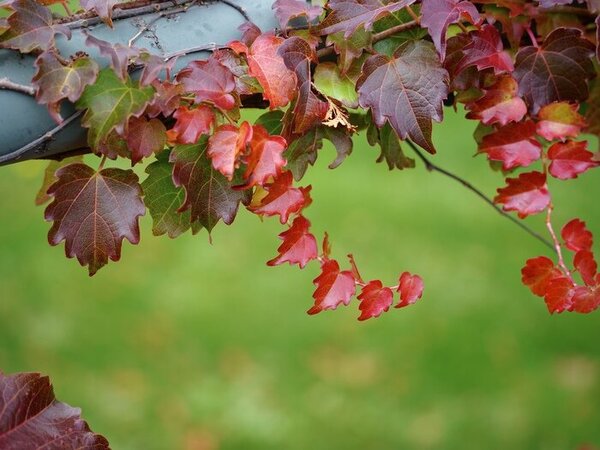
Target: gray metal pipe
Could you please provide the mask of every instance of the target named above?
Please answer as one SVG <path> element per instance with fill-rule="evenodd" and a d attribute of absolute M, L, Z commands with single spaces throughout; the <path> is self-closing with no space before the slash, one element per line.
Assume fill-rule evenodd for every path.
<path fill-rule="evenodd" d="M 134 44 L 158 55 L 168 55 L 194 47 L 211 44 L 222 45 L 241 36 L 238 27 L 246 21 L 242 14 L 228 3 L 240 6 L 254 23 L 264 31 L 276 28 L 278 24 L 271 8 L 272 0 L 230 0 L 226 3 L 216 1 L 206 4 L 193 5 L 185 12 L 176 12 L 182 1 L 167 2 L 170 7 L 162 12 L 173 12 L 165 15 L 154 12 L 114 20 L 114 25 L 112 29 L 102 23 L 92 25 L 72 24 L 72 38 L 68 40 L 62 36 L 57 37 L 57 47 L 63 56 L 71 55 L 79 51 L 85 51 L 102 66 L 108 66 L 106 58 L 100 56 L 97 48 L 85 46 L 85 32 L 105 41 L 127 45 L 128 41 L 146 27 Z M 69 152 L 86 146 L 86 130 L 80 126 L 80 115 L 68 101 L 63 102 L 61 114 L 69 123 L 49 140 L 44 136 L 57 126 L 44 105 L 39 105 L 31 96 L 8 90 L 0 90 L 0 165 L 8 164 L 29 159 L 42 158 Z M 6 77 L 16 83 L 29 85 L 35 71 L 34 65 L 35 57 L 10 50 L 0 50 L 0 77 Z M 182 69 L 190 60 L 207 58 L 206 51 L 179 57 L 175 69 Z"/>

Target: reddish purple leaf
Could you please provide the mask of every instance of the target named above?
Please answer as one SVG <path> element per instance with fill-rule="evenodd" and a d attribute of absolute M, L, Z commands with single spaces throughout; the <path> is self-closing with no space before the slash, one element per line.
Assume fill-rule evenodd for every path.
<path fill-rule="evenodd" d="M 54 201 L 45 210 L 45 220 L 54 222 L 47 237 L 51 245 L 58 245 L 61 241 L 65 240 L 65 252 L 68 258 L 76 257 L 81 265 L 88 265 L 90 276 L 95 274 L 100 268 L 107 264 L 109 259 L 116 262 L 120 259 L 122 240 L 126 239 L 133 244 L 137 244 L 140 238 L 138 218 L 145 214 L 145 208 L 141 198 L 142 192 L 137 176 L 131 170 L 111 169 L 104 169 L 98 172 L 84 164 L 72 164 L 60 169 L 56 174 L 59 180 L 49 188 L 48 194 L 54 197 Z"/>
<path fill-rule="evenodd" d="M 400 48 L 393 59 L 380 54 L 372 56 L 363 64 L 363 73 L 357 83 L 360 105 L 364 108 L 371 108 L 374 121 L 380 129 L 387 119 L 401 139 L 410 138 L 416 143 L 431 153 L 435 153 L 435 149 L 431 140 L 432 120 L 442 121 L 442 102 L 446 98 L 448 77 L 446 70 L 441 67 L 438 57 L 431 45 L 421 41 L 409 43 Z"/>
<path fill-rule="evenodd" d="M 381 280 L 370 280 L 362 289 L 360 295 L 357 297 L 360 301 L 359 308 L 361 313 L 358 319 L 360 321 L 378 317 L 384 312 L 388 311 L 393 302 L 393 291 L 388 287 L 383 287 Z"/>
<path fill-rule="evenodd" d="M 516 167 L 525 167 L 536 161 L 540 158 L 542 148 L 538 141 L 534 138 L 536 134 L 536 125 L 531 121 L 527 121 L 507 125 L 490 134 L 484 136 L 480 145 L 479 144 L 478 152 L 487 154 L 489 160 L 497 161 L 501 161 L 504 170 L 509 170 Z"/>
<path fill-rule="evenodd" d="M 166 144 L 166 129 L 163 123 L 157 119 L 152 119 L 148 120 L 142 117 L 138 118 L 134 117 L 130 119 L 126 138 L 128 147 L 131 152 L 131 158 L 133 166 L 144 158 L 149 156 L 162 150 Z"/>
<path fill-rule="evenodd" d="M 356 290 L 355 279 L 351 270 L 341 271 L 338 262 L 335 260 L 325 259 L 321 265 L 321 272 L 319 276 L 312 281 L 317 287 L 313 295 L 315 302 L 313 306 L 308 310 L 308 314 L 314 315 L 324 310 L 334 310 L 341 304 L 348 305 Z"/>
<path fill-rule="evenodd" d="M 441 56 L 442 61 L 445 57 L 446 45 L 446 32 L 449 25 L 465 20 L 473 24 L 478 24 L 482 21 L 477 9 L 470 1 L 448 0 L 423 0 L 421 10 L 421 25 L 428 29 L 436 48 Z"/>
<path fill-rule="evenodd" d="M 207 101 L 214 103 L 217 107 L 227 110 L 232 109 L 236 105 L 236 100 L 232 94 L 236 87 L 234 77 L 230 70 L 224 66 L 214 58 L 209 58 L 208 60 L 198 61 L 193 61 L 184 69 L 178 73 L 177 80 L 183 84 L 185 91 L 194 94 L 196 103 Z"/>
<path fill-rule="evenodd" d="M 502 204 L 505 211 L 517 211 L 519 217 L 524 218 L 530 215 L 541 212 L 546 209 L 550 202 L 550 195 L 547 188 L 546 181 L 546 175 L 540 172 L 535 171 L 521 174 L 516 178 L 507 178 L 507 187 L 497 189 L 498 195 L 493 199 L 497 203 Z"/>
<path fill-rule="evenodd" d="M 578 112 L 578 105 L 565 102 L 556 102 L 542 107 L 538 114 L 540 120 L 537 124 L 537 133 L 541 136 L 548 140 L 560 139 L 563 140 L 568 137 L 577 137 L 586 125 L 584 118 Z"/>
<path fill-rule="evenodd" d="M 549 168 L 550 174 L 559 179 L 569 179 L 576 178 L 582 173 L 593 167 L 597 167 L 600 163 L 594 160 L 594 154 L 587 150 L 587 141 L 573 141 L 569 140 L 564 143 L 560 142 L 553 144 L 548 150 L 548 157 L 551 161 Z"/>
<path fill-rule="evenodd" d="M 400 293 L 400 301 L 394 306 L 397 308 L 408 306 L 414 303 L 422 297 L 424 286 L 422 278 L 417 275 L 413 275 L 408 272 L 403 272 L 400 277 L 397 291 Z"/>
<path fill-rule="evenodd" d="M 93 45 L 99 49 L 101 55 L 109 59 L 111 66 L 117 75 L 124 81 L 127 79 L 128 73 L 128 67 L 131 59 L 138 56 L 139 50 L 117 43 L 116 44 L 99 39 L 86 32 L 87 37 L 85 42 L 87 46 Z"/>
<path fill-rule="evenodd" d="M 469 34 L 471 41 L 462 49 L 463 57 L 456 65 L 454 69 L 455 73 L 459 73 L 468 67 L 474 66 L 480 71 L 484 70 L 491 67 L 495 73 L 512 72 L 514 68 L 511 57 L 504 49 L 500 34 L 493 25 L 485 25 L 479 30 L 474 31 Z"/>
<path fill-rule="evenodd" d="M 297 17 L 306 17 L 307 21 L 312 21 L 320 16 L 323 10 L 320 6 L 312 6 L 304 0 L 277 0 L 272 4 L 272 9 L 274 9 L 276 17 L 278 18 L 281 28 L 285 29 L 289 21 Z"/>
<path fill-rule="evenodd" d="M 121 1 L 119 0 L 80 0 L 80 4 L 84 9 L 89 11 L 93 11 L 104 21 L 110 26 L 112 27 L 112 10 L 115 5 Z"/>
<path fill-rule="evenodd" d="M 551 33 L 539 48 L 532 46 L 521 49 L 517 54 L 514 75 L 519 85 L 519 93 L 525 100 L 533 111 L 537 112 L 541 107 L 556 101 L 570 101 L 577 102 L 584 101 L 588 96 L 587 80 L 595 76 L 595 70 L 591 60 L 595 48 L 593 44 L 581 36 L 581 31 L 574 29 L 557 28 Z"/>
<path fill-rule="evenodd" d="M 247 166 L 244 176 L 246 180 L 244 187 L 251 187 L 257 185 L 262 185 L 272 177 L 276 177 L 281 171 L 282 167 L 286 164 L 286 160 L 281 156 L 287 147 L 287 143 L 282 136 L 274 135 L 270 135 L 262 125 L 254 125 L 253 128 L 252 140 L 250 142 L 250 152 L 247 159 Z"/>
<path fill-rule="evenodd" d="M 38 373 L 19 373 L 11 375 L 5 375 L 0 371 L 0 448 L 7 450 L 71 449 L 86 450 L 109 450 L 109 443 L 104 437 L 91 431 L 86 421 L 81 418 L 81 410 L 70 406 L 57 400 L 54 394 L 53 388 L 47 376 L 42 376 Z"/>
<path fill-rule="evenodd" d="M 278 250 L 278 256 L 266 263 L 270 266 L 279 265 L 288 262 L 292 265 L 297 263 L 301 269 L 310 261 L 317 258 L 318 254 L 317 242 L 315 238 L 309 231 L 310 223 L 307 219 L 300 215 L 294 219 L 291 227 L 287 230 L 278 235 L 283 241 Z"/>
<path fill-rule="evenodd" d="M 289 216 L 298 212 L 308 206 L 311 202 L 310 194 L 311 186 L 296 188 L 292 186 L 293 178 L 291 171 L 284 171 L 271 183 L 265 185 L 266 195 L 264 194 L 255 201 L 254 199 L 248 209 L 256 214 L 270 216 L 279 215 L 281 224 L 287 223 Z"/>
<path fill-rule="evenodd" d="M 518 85 L 514 79 L 509 75 L 504 75 L 499 77 L 495 84 L 485 90 L 484 96 L 471 103 L 466 104 L 466 108 L 470 111 L 466 117 L 470 119 L 476 119 L 487 125 L 497 123 L 502 126 L 510 122 L 520 122 L 527 112 L 527 108 L 525 103 L 517 94 Z"/>
<path fill-rule="evenodd" d="M 228 180 L 232 180 L 235 170 L 239 165 L 239 156 L 244 153 L 252 138 L 253 132 L 252 126 L 247 122 L 243 122 L 239 128 L 231 124 L 222 125 L 216 129 L 214 134 L 209 138 L 208 145 L 208 155 L 212 161 L 213 167 L 224 175 Z"/>
<path fill-rule="evenodd" d="M 172 116 L 177 120 L 170 133 L 171 140 L 181 144 L 195 144 L 199 139 L 201 135 L 206 135 L 210 134 L 215 118 L 212 108 L 206 105 L 201 105 L 196 108 L 190 109 L 184 106 L 179 107 Z"/>

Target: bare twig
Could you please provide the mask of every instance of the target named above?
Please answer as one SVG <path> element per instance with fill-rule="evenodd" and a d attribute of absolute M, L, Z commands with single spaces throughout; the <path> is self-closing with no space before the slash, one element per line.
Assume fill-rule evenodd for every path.
<path fill-rule="evenodd" d="M 10 90 L 31 96 L 35 96 L 35 89 L 33 86 L 16 83 L 12 81 L 5 77 L 0 78 L 0 90 Z"/>
<path fill-rule="evenodd" d="M 424 164 L 428 171 L 436 171 L 458 182 L 479 197 L 493 208 L 500 214 L 512 222 L 549 248 L 556 252 L 556 250 L 553 244 L 539 234 L 517 219 L 504 211 L 493 202 L 493 200 L 488 197 L 480 190 L 464 179 L 457 175 L 432 163 L 410 140 L 404 141 L 407 143 Z"/>
<path fill-rule="evenodd" d="M 213 2 L 222 3 L 227 5 L 236 10 L 243 16 L 246 21 L 251 22 L 251 18 L 249 16 L 247 12 L 243 7 L 236 4 L 229 0 L 213 0 Z"/>

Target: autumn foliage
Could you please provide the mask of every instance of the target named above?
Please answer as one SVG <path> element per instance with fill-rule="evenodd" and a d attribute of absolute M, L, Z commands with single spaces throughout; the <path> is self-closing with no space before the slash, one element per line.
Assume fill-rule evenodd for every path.
<path fill-rule="evenodd" d="M 310 187 L 300 181 L 316 160 L 325 138 L 334 144 L 338 155 L 329 167 L 337 168 L 352 151 L 352 135 L 366 130 L 369 143 L 381 147 L 381 158 L 391 170 L 415 167 L 415 160 L 404 153 L 407 148 L 423 161 L 438 151 L 432 140 L 432 123 L 442 121 L 444 106 L 464 105 L 467 118 L 480 122 L 475 135 L 478 151 L 506 175 L 506 185 L 498 187 L 495 204 L 521 218 L 544 212 L 553 255 L 529 259 L 522 271 L 522 279 L 535 295 L 543 297 L 550 312 L 591 312 L 600 305 L 600 279 L 592 248 L 592 235 L 581 219 L 572 219 L 557 236 L 550 216 L 554 207 L 548 179 L 571 180 L 600 165 L 600 157 L 580 135 L 600 131 L 598 64 L 597 2 L 481 0 L 329 0 L 323 8 L 300 0 L 277 0 L 272 4 L 281 29 L 261 30 L 249 22 L 242 26 L 240 39 L 214 49 L 208 58 L 193 61 L 177 73 L 174 69 L 175 58 L 161 57 L 134 45 L 110 44 L 89 34 L 86 41 L 111 62 L 105 69 L 85 54 L 60 55 L 53 41 L 57 35 L 69 37 L 70 30 L 41 3 L 33 0 L 15 0 L 10 3 L 11 15 L 0 23 L 0 47 L 37 55 L 33 84 L 38 102 L 45 105 L 56 122 L 61 124 L 60 103 L 69 100 L 82 112 L 90 150 L 101 158 L 97 168 L 70 159 L 51 163 L 39 202 L 50 201 L 44 217 L 52 223 L 48 239 L 53 246 L 65 241 L 66 256 L 75 258 L 93 274 L 110 260 L 118 261 L 124 238 L 135 245 L 140 239 L 138 220 L 148 210 L 154 222 L 153 233 L 174 238 L 188 231 L 209 233 L 220 222 L 231 225 L 241 207 L 258 216 L 275 216 L 284 227 L 276 253 L 268 266 L 320 264 L 310 315 L 358 301 L 359 321 L 377 317 L 391 308 L 411 305 L 423 296 L 422 278 L 403 270 L 392 287 L 376 279 L 363 279 L 351 254 L 347 261 L 333 257 L 328 237 L 319 240 L 312 232 L 307 207 L 311 204 Z M 81 1 L 82 6 L 111 24 L 114 1 Z M 254 123 L 240 120 L 240 111 L 251 99 L 270 109 Z M 147 163 L 143 182 L 132 170 L 105 167 L 108 159 L 128 158 L 132 165 Z M 140 76 L 130 76 L 133 68 L 142 69 Z M 566 250 L 574 255 L 570 264 L 565 257 Z"/>

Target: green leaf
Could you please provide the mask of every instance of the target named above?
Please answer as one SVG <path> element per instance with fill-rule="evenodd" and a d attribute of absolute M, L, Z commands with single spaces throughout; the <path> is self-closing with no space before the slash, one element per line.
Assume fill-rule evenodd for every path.
<path fill-rule="evenodd" d="M 87 109 L 82 121 L 84 127 L 89 128 L 88 137 L 88 143 L 94 149 L 98 149 L 102 143 L 108 136 L 112 130 L 116 130 L 119 134 L 126 134 L 129 118 L 133 116 L 139 116 L 153 96 L 155 91 L 152 87 L 139 87 L 137 83 L 130 80 L 122 81 L 113 70 L 108 68 L 101 71 L 94 85 L 87 86 L 76 105 L 77 109 Z"/>
<path fill-rule="evenodd" d="M 329 97 L 339 101 L 345 106 L 349 108 L 356 108 L 358 105 L 358 95 L 355 89 L 355 83 L 356 79 L 352 80 L 349 73 L 342 75 L 337 65 L 332 62 L 326 62 L 317 65 L 314 75 L 314 84 L 320 92 Z"/>
<path fill-rule="evenodd" d="M 166 234 L 171 238 L 175 238 L 187 231 L 191 227 L 193 235 L 203 228 L 199 222 L 191 222 L 190 210 L 182 212 L 178 211 L 185 199 L 185 191 L 183 187 L 176 187 L 173 182 L 172 177 L 173 165 L 169 163 L 169 152 L 165 151 L 157 154 L 157 160 L 146 168 L 147 177 L 141 185 L 145 196 L 144 200 L 153 220 L 153 235 L 158 236 Z"/>
<path fill-rule="evenodd" d="M 255 124 L 264 126 L 270 135 L 282 135 L 284 113 L 280 110 L 272 110 L 274 111 L 269 111 L 263 114 L 256 120 Z"/>

